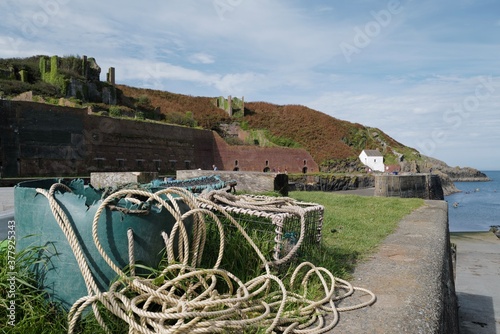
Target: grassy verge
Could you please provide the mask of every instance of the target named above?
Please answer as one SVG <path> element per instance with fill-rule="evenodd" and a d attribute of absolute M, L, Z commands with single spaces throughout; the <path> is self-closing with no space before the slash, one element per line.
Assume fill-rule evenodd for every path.
<path fill-rule="evenodd" d="M 46 294 L 37 288 L 37 276 L 29 269 L 33 266 L 42 266 L 45 264 L 40 259 L 39 254 L 49 250 L 45 247 L 39 247 L 27 249 L 22 251 L 17 254 L 13 252 L 13 243 L 7 240 L 0 243 L 0 318 L 2 322 L 0 324 L 0 333 L 63 333 L 66 329 L 66 317 L 56 306 L 51 303 L 47 302 Z"/>
<path fill-rule="evenodd" d="M 377 198 L 319 192 L 292 192 L 289 196 L 301 201 L 318 203 L 325 207 L 321 247 L 301 256 L 300 260 L 306 260 L 330 270 L 335 276 L 350 280 L 352 271 L 357 262 L 367 257 L 387 235 L 393 232 L 402 218 L 423 204 L 422 199 Z M 0 320 L 0 333 L 66 333 L 66 314 L 47 301 L 44 292 L 36 288 L 37 279 L 28 268 L 34 264 L 44 266 L 38 255 L 45 249 L 33 249 L 24 251 L 15 255 L 15 278 L 8 267 L 13 254 L 9 253 L 9 243 L 6 241 L 0 244 Z M 99 333 L 103 332 L 91 316 L 80 323 L 79 333 Z M 230 261 L 242 268 L 225 268 L 234 273 L 253 270 L 250 276 L 254 277 L 259 274 L 253 269 L 250 260 L 243 257 L 242 261 Z M 242 255 L 252 251 L 242 249 L 241 239 L 234 239 L 228 247 L 233 249 L 234 254 L 225 256 L 234 259 L 241 259 Z M 126 325 L 116 322 L 111 325 L 114 333 L 127 333 Z M 15 305 L 15 326 L 9 325 L 10 306 L 13 300 Z M 255 268 L 259 267 L 257 262 Z"/>
<path fill-rule="evenodd" d="M 301 201 L 318 203 L 324 206 L 325 210 L 322 234 L 322 244 L 318 252 L 311 254 L 307 260 L 331 270 L 334 275 L 344 279 L 349 279 L 356 263 L 374 251 L 384 238 L 393 232 L 401 219 L 423 204 L 423 199 L 410 199 L 375 197 L 368 197 L 322 192 L 291 192 L 288 196 Z"/>

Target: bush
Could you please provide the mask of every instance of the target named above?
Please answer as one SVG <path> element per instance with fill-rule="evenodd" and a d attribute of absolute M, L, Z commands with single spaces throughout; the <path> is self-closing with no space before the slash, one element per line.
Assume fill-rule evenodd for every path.
<path fill-rule="evenodd" d="M 145 116 L 143 112 L 138 111 L 138 112 L 135 113 L 135 118 L 140 120 L 144 120 L 145 118 Z"/>
<path fill-rule="evenodd" d="M 122 116 L 122 110 L 117 106 L 111 106 L 109 109 L 109 115 L 113 117 L 118 117 Z"/>

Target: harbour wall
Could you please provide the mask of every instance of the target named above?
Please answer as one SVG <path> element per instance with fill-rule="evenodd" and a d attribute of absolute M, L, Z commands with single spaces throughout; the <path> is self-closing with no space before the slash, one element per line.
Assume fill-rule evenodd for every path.
<path fill-rule="evenodd" d="M 349 312 L 341 312 L 339 324 L 334 328 L 335 332 L 350 334 L 359 333 L 383 333 L 387 334 L 418 333 L 452 334 L 459 333 L 458 309 L 454 278 L 454 263 L 455 256 L 451 246 L 448 224 L 448 207 L 446 201 L 426 200 L 424 205 L 401 220 L 395 232 L 388 236 L 369 259 L 357 265 L 352 280 L 358 286 L 368 289 L 377 296 L 377 300 L 372 306 Z"/>
<path fill-rule="evenodd" d="M 375 176 L 375 196 L 386 197 L 415 198 L 419 198 L 435 200 L 444 200 L 444 195 L 443 190 L 439 176 L 428 173 L 421 173 L 423 174 L 399 175 L 387 175 L 383 174 Z"/>

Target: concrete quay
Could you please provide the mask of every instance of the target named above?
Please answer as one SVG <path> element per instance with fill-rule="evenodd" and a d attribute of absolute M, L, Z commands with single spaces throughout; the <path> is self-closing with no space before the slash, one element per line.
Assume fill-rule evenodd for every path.
<path fill-rule="evenodd" d="M 460 334 L 500 334 L 500 239 L 490 232 L 469 232 L 467 233 L 451 233 L 451 240 L 457 247 L 457 265 L 455 287 L 459 305 Z"/>
<path fill-rule="evenodd" d="M 339 322 L 333 332 L 348 334 L 361 333 L 388 334 L 411 333 L 441 333 L 445 334 L 459 333 L 457 306 L 453 277 L 453 267 L 449 240 L 447 203 L 443 201 L 426 200 L 424 206 L 416 210 L 401 220 L 396 231 L 387 237 L 372 256 L 356 266 L 352 284 L 369 290 L 377 296 L 377 301 L 371 306 L 356 310 L 339 313 Z M 349 306 L 367 299 L 364 293 L 355 293 L 351 300 L 347 299 L 348 305 L 341 303 L 339 307 Z"/>
<path fill-rule="evenodd" d="M 448 209 L 446 201 L 426 201 L 425 206 L 413 212 L 401 221 L 397 230 L 380 245 L 377 252 L 356 267 L 352 284 L 368 289 L 377 295 L 376 303 L 367 308 L 341 313 L 338 325 L 334 328 L 333 332 L 344 333 L 423 333 L 500 334 L 500 239 L 490 232 L 448 233 Z M 338 193 L 365 196 L 373 195 L 371 188 Z M 357 292 L 354 299 L 348 303 L 355 304 L 366 300 L 366 296 Z M 450 243 L 456 247 L 455 254 L 450 252 Z M 450 267 L 450 259 L 455 268 L 453 273 Z"/>

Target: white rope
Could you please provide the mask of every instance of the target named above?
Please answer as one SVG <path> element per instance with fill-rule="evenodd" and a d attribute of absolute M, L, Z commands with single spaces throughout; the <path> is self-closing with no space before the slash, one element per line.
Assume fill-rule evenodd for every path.
<path fill-rule="evenodd" d="M 250 210 L 299 214 L 301 221 L 301 234 L 294 250 L 299 248 L 304 236 L 304 221 L 305 209 L 293 204 L 294 200 L 283 198 L 267 201 L 263 198 L 235 196 L 222 192 L 212 192 L 207 195 L 196 197 L 184 188 L 169 188 L 153 193 L 137 189 L 122 189 L 106 197 L 98 208 L 92 223 L 92 237 L 99 252 L 105 261 L 119 276 L 107 292 L 99 291 L 68 218 L 55 199 L 55 189 L 62 186 L 67 192 L 68 188 L 55 183 L 48 192 L 42 189 L 36 191 L 47 197 L 53 214 L 71 246 L 89 293 L 75 302 L 68 315 L 68 333 L 73 333 L 79 318 L 88 306 L 92 306 L 98 322 L 109 332 L 97 308 L 99 302 L 113 314 L 128 324 L 130 333 L 139 334 L 166 333 L 215 333 L 233 330 L 241 331 L 249 326 L 266 328 L 266 334 L 278 331 L 285 333 L 325 333 L 334 328 L 338 321 L 338 312 L 352 310 L 370 305 L 375 302 L 375 295 L 368 290 L 354 287 L 346 281 L 334 277 L 330 271 L 307 262 L 301 264 L 294 270 L 288 289 L 281 279 L 271 273 L 271 265 L 283 263 L 289 259 L 288 255 L 276 263 L 269 262 L 244 229 L 218 202 Z M 105 207 L 125 196 L 145 196 L 150 204 L 155 203 L 169 212 L 176 221 L 169 235 L 163 232 L 161 237 L 165 241 L 168 265 L 154 278 L 135 277 L 135 268 L 133 230 L 127 230 L 130 273 L 128 275 L 111 260 L 100 243 L 97 228 L 100 217 Z M 231 273 L 219 267 L 224 256 L 225 238 L 224 227 L 214 209 L 228 219 L 250 245 L 262 263 L 263 274 L 244 283 Z M 206 220 L 208 216 L 215 222 L 220 239 L 217 259 L 212 268 L 197 268 L 201 262 L 206 239 Z M 370 296 L 368 301 L 357 305 L 341 308 L 336 307 L 335 302 L 351 296 L 356 289 Z M 307 297 L 309 284 L 314 276 L 320 281 L 323 291 L 323 297 L 312 301 Z M 192 221 L 191 242 L 185 225 L 186 221 Z M 178 204 L 181 200 L 190 209 L 184 213 Z M 299 295 L 296 281 L 303 275 L 300 285 L 303 291 Z M 177 254 L 174 250 L 174 240 L 178 243 Z M 204 204 L 212 209 L 202 208 Z"/>

